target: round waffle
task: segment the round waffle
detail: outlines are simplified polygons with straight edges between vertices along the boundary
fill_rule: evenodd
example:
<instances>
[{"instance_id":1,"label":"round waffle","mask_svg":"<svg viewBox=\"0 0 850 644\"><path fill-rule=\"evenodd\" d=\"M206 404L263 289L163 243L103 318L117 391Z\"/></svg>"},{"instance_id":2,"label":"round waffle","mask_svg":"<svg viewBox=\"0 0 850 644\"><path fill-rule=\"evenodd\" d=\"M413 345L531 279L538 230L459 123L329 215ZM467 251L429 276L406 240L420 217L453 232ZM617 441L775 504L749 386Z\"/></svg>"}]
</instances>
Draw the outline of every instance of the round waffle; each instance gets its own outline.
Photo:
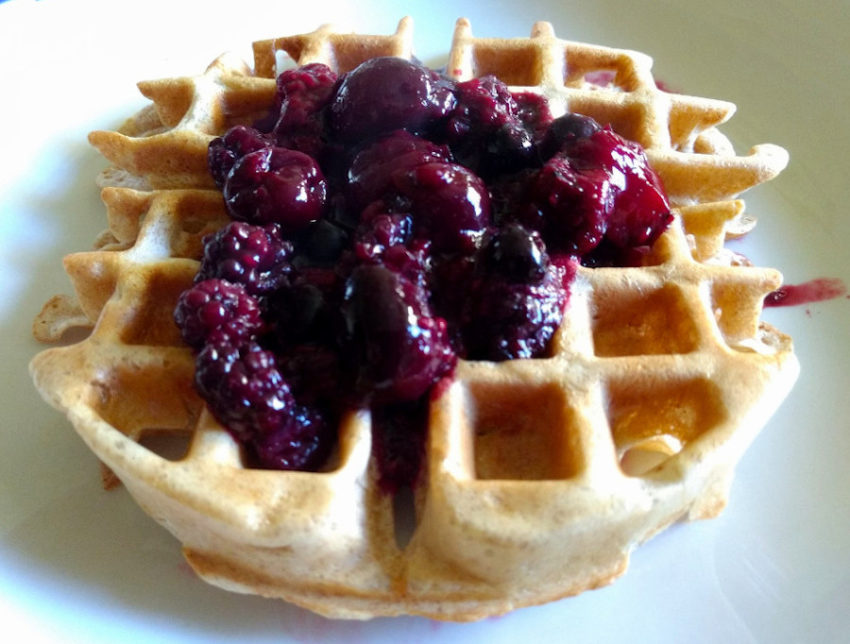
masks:
<instances>
[{"instance_id":1,"label":"round waffle","mask_svg":"<svg viewBox=\"0 0 850 644\"><path fill-rule=\"evenodd\" d=\"M234 124L249 123L265 112L274 97L276 63L286 55L299 64L322 61L341 73L376 55L412 58L412 21L404 18L391 36L343 35L326 26L309 34L255 42L253 68L224 55L199 76L140 83L151 104L116 131L91 133L90 140L114 166L100 176L109 225L92 250L64 258L77 298L53 298L33 325L36 338L54 342L71 326L92 326L84 341L43 351L30 364L35 383L46 400L65 412L79 434L143 507L182 542L186 559L203 578L227 589L285 599L329 616L362 618L406 613L466 621L577 593L609 582L624 571L633 548L674 521L715 516L727 501L733 466L792 386L798 370L790 339L760 320L763 297L780 286L779 272L748 265L724 248L724 239L745 232L752 222L737 195L777 174L788 161L783 149L764 144L739 157L717 127L734 112L730 103L669 93L658 88L644 54L559 40L548 23L536 23L530 38L500 39L474 38L467 20L458 20L446 72L458 81L493 73L517 90L544 93L555 116L567 110L589 115L643 146L675 205L675 220L640 268L578 268L568 308L549 357L505 362L460 361L453 378L431 400L425 472L411 499L385 494L378 485L368 412L354 409L340 422L338 449L320 473L270 471L247 468L231 435L214 421L192 386L194 359L173 321L174 303L196 274L202 238L229 220L205 165L208 142Z\"/></svg>"}]
</instances>

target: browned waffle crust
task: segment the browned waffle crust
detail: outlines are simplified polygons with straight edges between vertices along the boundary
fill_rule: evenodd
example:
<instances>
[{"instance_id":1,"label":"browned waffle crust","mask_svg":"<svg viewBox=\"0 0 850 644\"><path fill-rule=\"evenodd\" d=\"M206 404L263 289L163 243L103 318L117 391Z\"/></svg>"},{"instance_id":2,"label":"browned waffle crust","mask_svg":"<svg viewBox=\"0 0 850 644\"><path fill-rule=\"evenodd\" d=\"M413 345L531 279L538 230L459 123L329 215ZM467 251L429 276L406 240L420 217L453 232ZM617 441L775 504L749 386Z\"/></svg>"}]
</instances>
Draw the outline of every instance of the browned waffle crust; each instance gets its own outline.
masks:
<instances>
[{"instance_id":1,"label":"browned waffle crust","mask_svg":"<svg viewBox=\"0 0 850 644\"><path fill-rule=\"evenodd\" d=\"M764 144L739 157L717 127L734 112L730 103L669 93L656 87L649 58L643 54L559 40L548 23L535 24L530 38L500 39L475 38L466 19L457 23L446 72L458 80L494 73L512 86L545 93L555 115L565 110L588 114L643 145L675 204L676 219L642 268L580 269L551 357L502 363L460 362L453 382L431 405L426 474L416 493L415 526L407 544L397 541L398 506L377 488L368 412L353 410L341 424L338 450L322 473L263 471L244 466L236 443L209 415L192 387L193 359L171 318L175 302L197 271L202 237L228 221L206 170L208 141L234 124L249 122L266 110L274 94L275 59L284 52L298 63L324 62L341 73L379 54L412 58L412 22L405 18L391 36L342 35L325 26L309 34L256 42L254 69L225 55L200 76L144 82L138 87L153 102L116 131L94 132L89 139L113 165L100 178L109 224L93 250L64 258L77 296L51 299L33 327L36 338L56 341L69 326L92 326L88 339L36 355L30 370L44 399L64 411L82 437L146 510L181 541L189 563L208 581L232 590L279 597L336 618L416 613L442 619L471 620L550 600L607 583L624 571L633 547L680 518L714 517L725 505L734 465L793 384L798 368L789 339L760 320L763 296L781 284L777 271L746 265L724 248L724 239L752 226L736 195L778 173L788 160L782 148ZM166 458L150 445L165 436L182 448Z\"/></svg>"}]
</instances>

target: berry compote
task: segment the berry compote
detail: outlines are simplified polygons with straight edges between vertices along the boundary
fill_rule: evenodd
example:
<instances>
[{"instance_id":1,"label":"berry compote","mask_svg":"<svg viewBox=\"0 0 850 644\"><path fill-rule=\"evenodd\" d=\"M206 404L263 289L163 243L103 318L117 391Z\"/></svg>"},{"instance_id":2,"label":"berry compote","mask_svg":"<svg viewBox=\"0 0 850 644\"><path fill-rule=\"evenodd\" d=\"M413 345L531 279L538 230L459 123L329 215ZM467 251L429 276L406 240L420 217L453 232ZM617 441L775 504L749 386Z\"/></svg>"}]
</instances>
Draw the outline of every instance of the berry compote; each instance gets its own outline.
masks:
<instances>
[{"instance_id":1,"label":"berry compote","mask_svg":"<svg viewBox=\"0 0 850 644\"><path fill-rule=\"evenodd\" d=\"M568 114L553 118L542 96L514 92L492 75L457 83L413 61L376 57L339 76L322 64L282 72L269 113L257 123L237 125L209 144L209 168L233 221L207 238L195 285L181 296L174 315L185 340L196 354L196 386L212 413L243 447L246 460L255 467L306 470L322 469L335 444L338 421L347 410L366 407L372 411L374 452L385 491L415 484L424 451L428 402L460 360L545 359L563 316L575 267L632 263L665 229L673 218L663 188L640 147L584 115Z\"/></svg>"}]
</instances>

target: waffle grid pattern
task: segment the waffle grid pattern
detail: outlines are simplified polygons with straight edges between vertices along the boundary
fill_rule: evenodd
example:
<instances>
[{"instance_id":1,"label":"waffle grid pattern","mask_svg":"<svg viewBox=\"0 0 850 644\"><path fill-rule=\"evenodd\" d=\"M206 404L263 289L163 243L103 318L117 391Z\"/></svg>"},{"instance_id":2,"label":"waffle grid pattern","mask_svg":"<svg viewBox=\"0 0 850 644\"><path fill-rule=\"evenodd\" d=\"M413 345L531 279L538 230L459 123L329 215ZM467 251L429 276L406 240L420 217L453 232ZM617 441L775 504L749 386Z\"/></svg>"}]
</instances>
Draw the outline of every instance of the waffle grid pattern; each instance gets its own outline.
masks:
<instances>
[{"instance_id":1,"label":"waffle grid pattern","mask_svg":"<svg viewBox=\"0 0 850 644\"><path fill-rule=\"evenodd\" d=\"M595 117L643 144L678 207L675 223L656 245L646 267L635 269L580 269L551 357L503 363L461 362L453 381L432 402L426 477L414 494L415 524L409 536L398 535L402 509L376 488L368 414L354 411L341 423L338 453L321 473L275 472L246 469L234 441L208 415L192 387L193 360L172 322L174 304L197 270L202 237L227 221L219 194L210 187L205 163L207 142L230 125L258 117L272 99L275 53L282 50L299 63L325 62L342 72L375 55L412 56L412 23L406 18L390 36L356 36L322 28L310 34L254 43L256 73L225 55L200 76L141 83L140 90L154 102L115 132L94 132L90 139L114 166L101 177L109 226L92 251L72 254L64 262L78 298L51 299L33 328L38 339L57 340L70 325L94 326L87 340L39 353L30 368L44 398L66 412L79 433L147 511L181 539L187 559L202 577L227 589L283 598L336 618L411 613L456 620L475 619L594 588L622 574L633 547L678 518L713 517L726 503L734 463L789 390L798 371L789 338L759 321L762 298L781 284L778 272L729 261L723 238L741 229L744 204L733 197L779 172L788 160L783 150L766 144L739 158L715 127L732 114L731 104L670 94L656 88L647 56L558 40L547 23L536 23L529 39L475 39L466 20L457 23L447 72L459 80L493 72L514 86L545 92L555 112L568 109Z\"/></svg>"}]
</instances>

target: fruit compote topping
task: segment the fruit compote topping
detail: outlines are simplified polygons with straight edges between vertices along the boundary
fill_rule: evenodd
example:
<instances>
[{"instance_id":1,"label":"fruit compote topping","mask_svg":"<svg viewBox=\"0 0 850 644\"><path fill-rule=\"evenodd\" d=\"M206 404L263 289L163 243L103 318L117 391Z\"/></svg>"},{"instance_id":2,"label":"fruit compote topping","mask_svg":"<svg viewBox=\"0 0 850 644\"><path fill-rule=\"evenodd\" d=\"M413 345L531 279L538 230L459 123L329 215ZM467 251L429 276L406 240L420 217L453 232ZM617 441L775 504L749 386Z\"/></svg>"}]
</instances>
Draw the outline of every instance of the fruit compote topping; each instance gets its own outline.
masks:
<instances>
[{"instance_id":1,"label":"fruit compote topping","mask_svg":"<svg viewBox=\"0 0 850 644\"><path fill-rule=\"evenodd\" d=\"M578 265L631 265L673 219L662 186L640 147L584 116L569 113L553 120L544 98L532 93L515 93L493 76L456 83L416 63L395 58L376 58L339 77L325 65L313 64L281 73L270 114L253 125L237 125L209 145L209 167L233 222L207 238L195 285L181 296L174 317L196 355L196 386L213 414L240 443L249 462L257 467L308 470L321 469L335 445L337 424L345 410L368 407L372 411L374 451L386 491L415 483L423 453L428 401L439 382L451 376L457 360L545 359L568 302L570 283Z\"/></svg>"}]
</instances>

